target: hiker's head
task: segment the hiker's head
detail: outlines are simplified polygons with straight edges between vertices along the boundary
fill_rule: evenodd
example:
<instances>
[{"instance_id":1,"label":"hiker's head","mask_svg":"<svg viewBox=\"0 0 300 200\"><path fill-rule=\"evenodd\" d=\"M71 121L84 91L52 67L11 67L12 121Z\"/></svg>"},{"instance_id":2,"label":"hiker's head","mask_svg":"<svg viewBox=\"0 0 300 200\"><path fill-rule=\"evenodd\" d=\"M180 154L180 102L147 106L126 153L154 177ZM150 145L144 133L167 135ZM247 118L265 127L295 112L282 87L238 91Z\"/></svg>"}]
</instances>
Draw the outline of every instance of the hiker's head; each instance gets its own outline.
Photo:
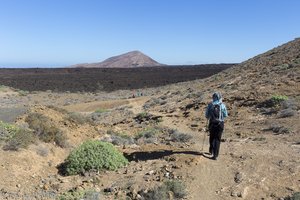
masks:
<instances>
[{"instance_id":1,"label":"hiker's head","mask_svg":"<svg viewBox=\"0 0 300 200\"><path fill-rule=\"evenodd\" d=\"M220 93L219 92L215 92L215 94L214 92L212 97L213 101L221 101L222 98Z\"/></svg>"}]
</instances>

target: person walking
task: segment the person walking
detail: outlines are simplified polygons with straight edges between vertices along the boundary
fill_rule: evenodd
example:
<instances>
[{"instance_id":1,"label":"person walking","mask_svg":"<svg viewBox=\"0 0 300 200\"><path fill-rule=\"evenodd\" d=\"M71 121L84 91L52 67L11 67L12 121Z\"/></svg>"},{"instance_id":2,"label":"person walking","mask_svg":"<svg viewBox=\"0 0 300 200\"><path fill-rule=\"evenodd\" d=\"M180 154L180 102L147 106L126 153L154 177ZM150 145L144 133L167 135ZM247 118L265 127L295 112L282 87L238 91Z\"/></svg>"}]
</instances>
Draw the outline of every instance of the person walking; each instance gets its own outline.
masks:
<instances>
[{"instance_id":1,"label":"person walking","mask_svg":"<svg viewBox=\"0 0 300 200\"><path fill-rule=\"evenodd\" d=\"M209 136L209 153L212 154L212 158L213 160L217 160L218 155L219 157L219 152L222 135L224 128L224 120L228 115L226 107L222 100L221 94L218 92L214 92L212 98L212 102L208 104L208 105L205 112L205 117L209 120L208 124Z\"/></svg>"}]
</instances>

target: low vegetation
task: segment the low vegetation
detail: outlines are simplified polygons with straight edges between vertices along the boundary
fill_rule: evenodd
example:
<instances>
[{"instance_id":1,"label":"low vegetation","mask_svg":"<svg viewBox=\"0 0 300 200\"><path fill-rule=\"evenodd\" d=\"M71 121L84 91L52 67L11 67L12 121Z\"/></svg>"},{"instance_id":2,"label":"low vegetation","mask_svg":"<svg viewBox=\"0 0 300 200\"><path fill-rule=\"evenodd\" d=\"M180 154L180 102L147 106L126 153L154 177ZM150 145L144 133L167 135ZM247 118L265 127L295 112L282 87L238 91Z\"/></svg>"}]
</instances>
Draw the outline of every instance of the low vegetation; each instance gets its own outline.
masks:
<instances>
[{"instance_id":1,"label":"low vegetation","mask_svg":"<svg viewBox=\"0 0 300 200\"><path fill-rule=\"evenodd\" d=\"M95 113L102 113L109 112L107 111L109 110L100 108L96 110L95 109Z\"/></svg>"},{"instance_id":2,"label":"low vegetation","mask_svg":"<svg viewBox=\"0 0 300 200\"><path fill-rule=\"evenodd\" d=\"M7 123L0 121L0 141L5 141L13 137L19 129L19 127L13 124Z\"/></svg>"},{"instance_id":3,"label":"low vegetation","mask_svg":"<svg viewBox=\"0 0 300 200\"><path fill-rule=\"evenodd\" d=\"M111 144L106 142L98 141L92 141L90 140L85 142L77 148L70 153L65 162L64 166L64 170L66 175L71 175L80 174L90 170L116 170L121 167L125 166L128 162L126 158Z\"/></svg>"},{"instance_id":4,"label":"low vegetation","mask_svg":"<svg viewBox=\"0 0 300 200\"><path fill-rule=\"evenodd\" d=\"M58 196L57 200L80 200L84 199L91 200L99 200L100 198L100 193L98 192L93 191L77 190L70 190Z\"/></svg>"},{"instance_id":5,"label":"low vegetation","mask_svg":"<svg viewBox=\"0 0 300 200\"><path fill-rule=\"evenodd\" d=\"M0 121L0 141L6 142L5 143L5 145L3 147L4 150L9 150L16 151L20 149L21 148L26 148L31 144L36 141L37 138L35 136L30 130L23 128L21 128L13 124L7 123Z\"/></svg>"},{"instance_id":6,"label":"low vegetation","mask_svg":"<svg viewBox=\"0 0 300 200\"><path fill-rule=\"evenodd\" d=\"M288 97L284 95L273 95L270 100L272 102L273 106L280 106L280 104L284 101L288 100Z\"/></svg>"},{"instance_id":7,"label":"low vegetation","mask_svg":"<svg viewBox=\"0 0 300 200\"><path fill-rule=\"evenodd\" d=\"M110 137L108 138L104 138L102 141L106 142L110 142L114 145L120 146L124 145L128 145L133 144L135 143L134 139L126 134L117 132L112 130L108 130L107 133Z\"/></svg>"},{"instance_id":8,"label":"low vegetation","mask_svg":"<svg viewBox=\"0 0 300 200\"><path fill-rule=\"evenodd\" d=\"M147 200L163 200L176 199L180 199L184 198L187 194L186 191L186 187L182 182L172 180L174 181L167 181L162 184L162 185L151 190L147 193L143 194L144 199ZM170 198L170 194L172 197L174 198Z\"/></svg>"},{"instance_id":9,"label":"low vegetation","mask_svg":"<svg viewBox=\"0 0 300 200\"><path fill-rule=\"evenodd\" d=\"M293 99L289 99L287 96L283 95L273 95L271 98L266 100L258 105L258 106L263 114L269 115L276 114L278 118L285 118L294 116L299 108Z\"/></svg>"},{"instance_id":10,"label":"low vegetation","mask_svg":"<svg viewBox=\"0 0 300 200\"><path fill-rule=\"evenodd\" d=\"M18 129L14 135L10 138L4 146L3 149L5 150L9 150L16 151L22 148L27 148L30 144L34 143L37 139L35 135L34 135L32 131L24 129Z\"/></svg>"},{"instance_id":11,"label":"low vegetation","mask_svg":"<svg viewBox=\"0 0 300 200\"><path fill-rule=\"evenodd\" d=\"M157 142L158 139L157 139L162 132L159 128L160 127L150 127L152 128L148 128L136 134L135 137L134 137L137 144L146 143L153 143Z\"/></svg>"},{"instance_id":12,"label":"low vegetation","mask_svg":"<svg viewBox=\"0 0 300 200\"><path fill-rule=\"evenodd\" d=\"M69 113L68 114L65 119L72 122L76 124L82 125L86 123L92 123L92 121L87 117L79 113L71 112Z\"/></svg>"},{"instance_id":13,"label":"low vegetation","mask_svg":"<svg viewBox=\"0 0 300 200\"><path fill-rule=\"evenodd\" d=\"M192 136L184 133L182 133L176 130L170 130L170 137L171 141L176 142L189 142L192 138Z\"/></svg>"},{"instance_id":14,"label":"low vegetation","mask_svg":"<svg viewBox=\"0 0 300 200\"><path fill-rule=\"evenodd\" d=\"M57 145L63 148L67 147L67 138L63 131L53 124L49 118L39 113L31 113L26 117L25 121L29 124L29 128L33 130L35 135L42 141L48 143L54 142Z\"/></svg>"},{"instance_id":15,"label":"low vegetation","mask_svg":"<svg viewBox=\"0 0 300 200\"><path fill-rule=\"evenodd\" d=\"M287 200L300 200L300 192L298 192L294 193L291 197L287 197L283 199Z\"/></svg>"},{"instance_id":16,"label":"low vegetation","mask_svg":"<svg viewBox=\"0 0 300 200\"><path fill-rule=\"evenodd\" d=\"M151 114L147 112L143 112L138 114L134 118L137 123L145 123L143 122L152 123L158 123L162 121L162 117L160 116L156 116Z\"/></svg>"}]
</instances>

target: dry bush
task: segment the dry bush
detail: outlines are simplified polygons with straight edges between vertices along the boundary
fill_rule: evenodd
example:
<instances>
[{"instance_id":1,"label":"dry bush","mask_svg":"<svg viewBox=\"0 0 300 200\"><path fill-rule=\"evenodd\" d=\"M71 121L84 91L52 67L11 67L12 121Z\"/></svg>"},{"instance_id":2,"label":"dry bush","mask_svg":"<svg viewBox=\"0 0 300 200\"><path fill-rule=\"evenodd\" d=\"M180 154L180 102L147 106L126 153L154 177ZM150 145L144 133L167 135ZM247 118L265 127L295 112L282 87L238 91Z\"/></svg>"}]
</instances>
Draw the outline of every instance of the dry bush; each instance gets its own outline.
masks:
<instances>
[{"instance_id":1,"label":"dry bush","mask_svg":"<svg viewBox=\"0 0 300 200\"><path fill-rule=\"evenodd\" d=\"M49 153L49 149L47 147L43 146L40 146L40 145L36 147L36 153L41 156L46 157L47 157Z\"/></svg>"},{"instance_id":2,"label":"dry bush","mask_svg":"<svg viewBox=\"0 0 300 200\"><path fill-rule=\"evenodd\" d=\"M181 182L172 180L173 181L167 181L162 184L162 185L151 190L147 193L144 193L143 196L145 200L166 200L170 199L170 192L171 192L174 199L180 199L184 198L187 194L186 190L186 186Z\"/></svg>"},{"instance_id":3,"label":"dry bush","mask_svg":"<svg viewBox=\"0 0 300 200\"><path fill-rule=\"evenodd\" d=\"M280 118L284 118L291 117L295 115L296 115L296 111L291 109L286 109L279 111L278 116Z\"/></svg>"},{"instance_id":4,"label":"dry bush","mask_svg":"<svg viewBox=\"0 0 300 200\"><path fill-rule=\"evenodd\" d=\"M158 141L158 137L161 135L162 131L159 127L153 127L146 129L138 133L134 138L137 144L146 144L157 143Z\"/></svg>"},{"instance_id":5,"label":"dry bush","mask_svg":"<svg viewBox=\"0 0 300 200\"><path fill-rule=\"evenodd\" d=\"M101 141L108 142L109 142L113 144L114 145L121 146L126 145L130 145L135 143L134 139L131 137L125 134L119 133L112 130L108 130L107 133L107 134L111 136L109 138L105 138Z\"/></svg>"},{"instance_id":6,"label":"dry bush","mask_svg":"<svg viewBox=\"0 0 300 200\"><path fill-rule=\"evenodd\" d=\"M171 141L176 142L189 142L192 138L192 136L184 133L182 133L177 130L171 130L170 133L170 137Z\"/></svg>"},{"instance_id":7,"label":"dry bush","mask_svg":"<svg viewBox=\"0 0 300 200\"><path fill-rule=\"evenodd\" d=\"M69 112L68 111L64 109L53 105L48 105L50 106L46 106L49 108L56 111L61 113L64 114L68 114Z\"/></svg>"},{"instance_id":8,"label":"dry bush","mask_svg":"<svg viewBox=\"0 0 300 200\"><path fill-rule=\"evenodd\" d=\"M275 134L279 135L280 134L286 134L290 133L290 130L287 128L281 125L274 123L272 124L266 129L263 130L267 131L271 131Z\"/></svg>"},{"instance_id":9,"label":"dry bush","mask_svg":"<svg viewBox=\"0 0 300 200\"><path fill-rule=\"evenodd\" d=\"M34 130L34 132L40 140L47 143L54 142L59 146L63 148L68 146L67 145L67 138L63 132L57 127L53 124L49 118L39 113L30 113L26 118L25 120L28 124L30 129Z\"/></svg>"},{"instance_id":10,"label":"dry bush","mask_svg":"<svg viewBox=\"0 0 300 200\"><path fill-rule=\"evenodd\" d=\"M92 124L92 120L89 118L79 113L71 112L72 113L68 113L67 117L65 119L74 123L82 125L86 123L88 123Z\"/></svg>"},{"instance_id":11,"label":"dry bush","mask_svg":"<svg viewBox=\"0 0 300 200\"><path fill-rule=\"evenodd\" d=\"M34 143L37 139L35 135L34 135L32 131L24 129L20 129L12 136L14 137L10 138L4 146L3 149L5 150L9 150L16 151L20 149L21 148L27 148L30 144Z\"/></svg>"}]
</instances>

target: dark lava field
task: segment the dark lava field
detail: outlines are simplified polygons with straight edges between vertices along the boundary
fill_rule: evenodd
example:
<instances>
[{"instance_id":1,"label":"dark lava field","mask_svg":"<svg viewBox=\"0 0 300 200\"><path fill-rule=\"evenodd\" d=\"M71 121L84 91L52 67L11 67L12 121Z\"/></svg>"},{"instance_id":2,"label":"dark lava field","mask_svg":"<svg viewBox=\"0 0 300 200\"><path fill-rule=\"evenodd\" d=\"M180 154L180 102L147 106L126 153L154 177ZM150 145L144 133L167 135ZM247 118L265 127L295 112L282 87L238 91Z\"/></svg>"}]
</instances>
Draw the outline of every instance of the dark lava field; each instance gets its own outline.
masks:
<instances>
[{"instance_id":1,"label":"dark lava field","mask_svg":"<svg viewBox=\"0 0 300 200\"><path fill-rule=\"evenodd\" d=\"M207 65L179 66L147 67L135 68L25 68L12 69L10 68L4 68L0 69L0 84L22 90L31 91L42 91L51 90L57 92L64 92L68 91L73 92L87 92L108 91L106 92L125 89L135 89L161 86L169 84L205 78L224 70L234 65L235 64L209 64Z\"/></svg>"}]
</instances>

